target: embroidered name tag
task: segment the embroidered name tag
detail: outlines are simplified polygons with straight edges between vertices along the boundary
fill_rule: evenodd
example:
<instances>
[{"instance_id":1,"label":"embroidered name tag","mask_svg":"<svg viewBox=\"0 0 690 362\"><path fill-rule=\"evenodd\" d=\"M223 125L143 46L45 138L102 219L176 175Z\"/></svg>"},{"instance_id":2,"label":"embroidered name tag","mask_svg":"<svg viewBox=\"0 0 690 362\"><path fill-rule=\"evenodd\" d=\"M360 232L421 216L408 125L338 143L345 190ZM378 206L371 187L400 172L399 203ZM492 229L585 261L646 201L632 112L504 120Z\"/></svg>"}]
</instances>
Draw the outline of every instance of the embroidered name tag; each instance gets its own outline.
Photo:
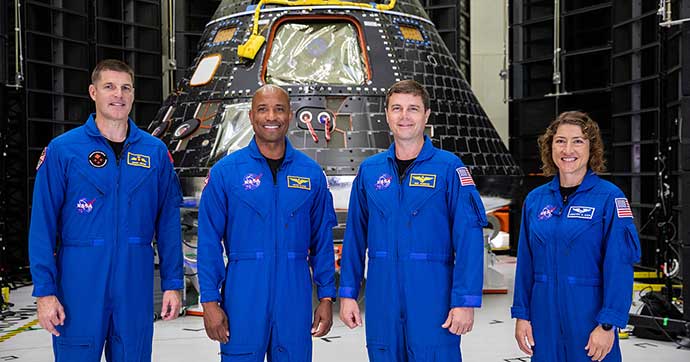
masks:
<instances>
[{"instance_id":1,"label":"embroidered name tag","mask_svg":"<svg viewBox=\"0 0 690 362\"><path fill-rule=\"evenodd\" d=\"M571 206L568 211L567 218L591 219L592 219L593 216L596 208L584 206Z\"/></svg>"},{"instance_id":2,"label":"embroidered name tag","mask_svg":"<svg viewBox=\"0 0 690 362\"><path fill-rule=\"evenodd\" d=\"M130 152L128 152L127 157L127 164L133 166L137 167L150 168L150 157L146 155L139 154L135 154Z\"/></svg>"},{"instance_id":3,"label":"embroidered name tag","mask_svg":"<svg viewBox=\"0 0 690 362\"><path fill-rule=\"evenodd\" d=\"M310 178L295 176L287 176L288 185L287 183L288 188L294 188L306 190L310 190L311 188Z\"/></svg>"},{"instance_id":4,"label":"embroidered name tag","mask_svg":"<svg viewBox=\"0 0 690 362\"><path fill-rule=\"evenodd\" d=\"M410 176L409 186L414 187L422 187L435 188L436 179L436 175L426 174L416 174L412 173Z\"/></svg>"}]
</instances>

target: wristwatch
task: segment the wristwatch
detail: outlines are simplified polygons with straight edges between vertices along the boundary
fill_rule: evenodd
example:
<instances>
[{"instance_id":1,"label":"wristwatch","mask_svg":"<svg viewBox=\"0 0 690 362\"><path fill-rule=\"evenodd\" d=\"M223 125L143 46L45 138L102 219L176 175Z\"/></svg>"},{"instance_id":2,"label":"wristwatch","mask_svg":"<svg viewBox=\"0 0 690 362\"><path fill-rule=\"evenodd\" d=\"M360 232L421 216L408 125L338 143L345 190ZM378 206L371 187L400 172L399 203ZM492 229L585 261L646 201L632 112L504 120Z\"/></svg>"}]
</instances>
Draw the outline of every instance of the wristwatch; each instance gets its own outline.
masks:
<instances>
[{"instance_id":1,"label":"wristwatch","mask_svg":"<svg viewBox=\"0 0 690 362\"><path fill-rule=\"evenodd\" d=\"M603 324L601 324L602 329L606 331L610 331L613 327L611 324L605 323Z\"/></svg>"}]
</instances>

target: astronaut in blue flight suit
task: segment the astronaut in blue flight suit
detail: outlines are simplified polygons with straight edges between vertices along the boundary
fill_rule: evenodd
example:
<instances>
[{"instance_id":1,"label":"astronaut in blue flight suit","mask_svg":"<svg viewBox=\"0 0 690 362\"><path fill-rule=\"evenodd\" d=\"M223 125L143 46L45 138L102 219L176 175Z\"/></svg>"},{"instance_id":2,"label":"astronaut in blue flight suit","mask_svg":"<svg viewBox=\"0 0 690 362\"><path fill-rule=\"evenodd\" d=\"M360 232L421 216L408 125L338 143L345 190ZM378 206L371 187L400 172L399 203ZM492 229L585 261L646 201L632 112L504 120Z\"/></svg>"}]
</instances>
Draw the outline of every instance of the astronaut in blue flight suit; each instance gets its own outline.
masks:
<instances>
[{"instance_id":1,"label":"astronaut in blue flight suit","mask_svg":"<svg viewBox=\"0 0 690 362\"><path fill-rule=\"evenodd\" d=\"M161 141L138 129L128 116L134 99L133 74L129 66L117 60L103 60L93 71L89 93L96 105L96 113L91 115L85 124L54 139L44 150L39 160L34 188L29 243L29 256L40 325L53 334L53 347L56 361L100 361L104 345L107 361L150 361L153 330L153 271L154 263L153 238L157 239L163 294L162 315L165 320L177 318L180 305L179 289L183 287L182 257L179 206L182 200L178 181L165 146Z\"/></svg>"},{"instance_id":2,"label":"astronaut in blue flight suit","mask_svg":"<svg viewBox=\"0 0 690 362\"><path fill-rule=\"evenodd\" d=\"M386 113L388 124L394 136L394 143L387 152L371 157L362 163L352 186L341 267L339 295L341 302L340 318L350 329L362 325L357 299L364 274L365 255L368 249L368 262L366 310L367 315L366 338L370 361L461 361L460 336L472 330L474 309L481 306L483 274L483 227L486 223L484 208L469 171L454 154L435 148L423 132L430 113L428 92L416 81L406 80L395 84L389 89L386 99Z\"/></svg>"},{"instance_id":3,"label":"astronaut in blue flight suit","mask_svg":"<svg viewBox=\"0 0 690 362\"><path fill-rule=\"evenodd\" d=\"M640 258L640 246L630 206L624 194L614 185L598 177L595 173L605 171L602 141L598 126L587 114L580 112L563 112L547 129L539 141L544 174L556 176L552 181L531 191L524 202L518 250L512 317L517 319L515 335L520 349L532 357L533 362L548 361L622 361L616 329L626 327L632 297L633 265Z\"/></svg>"},{"instance_id":4,"label":"astronaut in blue flight suit","mask_svg":"<svg viewBox=\"0 0 690 362\"><path fill-rule=\"evenodd\" d=\"M332 227L337 224L332 199L325 176L319 165L303 153L294 149L285 137L292 117L288 94L278 86L266 85L256 91L249 114L255 135L249 146L227 155L212 167L199 203L198 271L206 332L211 339L221 342L221 361L263 361L267 353L269 361L311 361L312 351L311 338L326 335L332 326L332 299L335 295ZM311 320L312 280L310 266L320 302ZM226 266L223 256L224 250L228 260Z\"/></svg>"}]
</instances>

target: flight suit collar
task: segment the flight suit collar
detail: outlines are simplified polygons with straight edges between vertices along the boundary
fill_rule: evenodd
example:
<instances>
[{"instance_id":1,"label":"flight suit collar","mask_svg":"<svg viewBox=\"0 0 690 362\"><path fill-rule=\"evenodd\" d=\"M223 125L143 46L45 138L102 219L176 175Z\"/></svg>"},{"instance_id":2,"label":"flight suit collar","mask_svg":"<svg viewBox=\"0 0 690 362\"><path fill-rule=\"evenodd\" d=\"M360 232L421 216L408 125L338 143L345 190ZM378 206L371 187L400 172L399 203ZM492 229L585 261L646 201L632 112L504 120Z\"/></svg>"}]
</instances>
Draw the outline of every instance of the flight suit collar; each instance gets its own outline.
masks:
<instances>
[{"instance_id":1,"label":"flight suit collar","mask_svg":"<svg viewBox=\"0 0 690 362\"><path fill-rule=\"evenodd\" d=\"M256 142L254 136L248 146L250 156L255 159L263 159L265 158L261 153ZM294 155L295 151L294 147L292 146L287 137L286 136L285 141L286 146L285 149L284 162L291 161Z\"/></svg>"},{"instance_id":2,"label":"flight suit collar","mask_svg":"<svg viewBox=\"0 0 690 362\"><path fill-rule=\"evenodd\" d=\"M432 143L430 138L426 135L424 135L424 143L422 148L418 156L416 157L416 161L423 161L428 159L432 157L435 153L435 149ZM393 142L387 151L387 158L393 161L397 160L396 159L395 148L395 143Z\"/></svg>"},{"instance_id":3,"label":"flight suit collar","mask_svg":"<svg viewBox=\"0 0 690 362\"><path fill-rule=\"evenodd\" d=\"M599 177L589 168L582 182L577 189L575 193L583 192L588 190L595 186L599 181ZM552 180L549 184L549 188L555 192L560 192L560 178L558 173Z\"/></svg>"},{"instance_id":4,"label":"flight suit collar","mask_svg":"<svg viewBox=\"0 0 690 362\"><path fill-rule=\"evenodd\" d=\"M96 115L93 112L89 117L85 124L86 132L89 136L97 137L101 137L105 138L101 133L96 124L95 119ZM138 141L143 131L139 129L131 118L128 118L129 134L124 143L132 143Z\"/></svg>"}]
</instances>

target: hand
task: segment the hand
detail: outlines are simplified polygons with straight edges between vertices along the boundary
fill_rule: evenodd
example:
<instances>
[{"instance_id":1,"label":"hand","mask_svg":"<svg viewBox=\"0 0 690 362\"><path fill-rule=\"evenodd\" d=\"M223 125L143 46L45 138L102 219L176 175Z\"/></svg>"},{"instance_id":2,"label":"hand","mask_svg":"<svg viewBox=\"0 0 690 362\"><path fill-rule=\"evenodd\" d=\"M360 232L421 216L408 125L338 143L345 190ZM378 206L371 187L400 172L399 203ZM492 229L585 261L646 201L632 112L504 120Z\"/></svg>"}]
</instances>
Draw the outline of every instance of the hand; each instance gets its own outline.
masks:
<instances>
[{"instance_id":1,"label":"hand","mask_svg":"<svg viewBox=\"0 0 690 362\"><path fill-rule=\"evenodd\" d=\"M351 329L355 328L358 326L362 326L362 322L359 307L356 300L351 298L340 298L340 317L341 321L347 325Z\"/></svg>"},{"instance_id":2,"label":"hand","mask_svg":"<svg viewBox=\"0 0 690 362\"><path fill-rule=\"evenodd\" d=\"M163 294L161 309L161 318L164 320L172 320L176 319L179 315L181 305L181 301L180 292L176 290L166 290Z\"/></svg>"},{"instance_id":3,"label":"hand","mask_svg":"<svg viewBox=\"0 0 690 362\"><path fill-rule=\"evenodd\" d=\"M60 336L60 334L55 327L58 325L64 325L66 317L63 307L55 295L37 297L37 313L40 326L55 336Z\"/></svg>"},{"instance_id":4,"label":"hand","mask_svg":"<svg viewBox=\"0 0 690 362\"><path fill-rule=\"evenodd\" d=\"M615 338L616 328L606 331L599 325L591 332L587 346L585 348L588 352L587 356L592 357L592 361L600 361L604 359L607 354L611 351Z\"/></svg>"},{"instance_id":5,"label":"hand","mask_svg":"<svg viewBox=\"0 0 690 362\"><path fill-rule=\"evenodd\" d=\"M333 323L332 306L332 302L330 298L322 298L319 304L314 313L314 318L311 330L311 334L315 337L321 337L325 335L329 332L331 328Z\"/></svg>"},{"instance_id":6,"label":"hand","mask_svg":"<svg viewBox=\"0 0 690 362\"><path fill-rule=\"evenodd\" d=\"M210 339L217 341L223 344L229 342L229 332L228 321L225 313L215 300L214 302L210 302L202 303L204 324L207 335Z\"/></svg>"},{"instance_id":7,"label":"hand","mask_svg":"<svg viewBox=\"0 0 690 362\"><path fill-rule=\"evenodd\" d=\"M470 332L472 330L474 319L474 308L458 307L450 309L447 319L441 327L448 329L450 333L458 335L463 335Z\"/></svg>"},{"instance_id":8,"label":"hand","mask_svg":"<svg viewBox=\"0 0 690 362\"><path fill-rule=\"evenodd\" d=\"M533 356L533 348L535 344L532 331L531 322L527 320L521 319L517 319L515 327L515 338L521 351L525 353L529 356Z\"/></svg>"}]
</instances>

